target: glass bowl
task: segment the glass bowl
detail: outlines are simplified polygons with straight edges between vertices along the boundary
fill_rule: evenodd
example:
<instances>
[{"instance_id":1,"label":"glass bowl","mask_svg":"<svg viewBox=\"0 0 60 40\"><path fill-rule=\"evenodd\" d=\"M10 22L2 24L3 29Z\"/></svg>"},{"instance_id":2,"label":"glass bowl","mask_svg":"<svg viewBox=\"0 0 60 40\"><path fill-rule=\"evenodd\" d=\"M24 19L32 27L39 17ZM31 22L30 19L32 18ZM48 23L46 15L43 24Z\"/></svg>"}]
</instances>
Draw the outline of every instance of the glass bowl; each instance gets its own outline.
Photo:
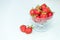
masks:
<instances>
[{"instance_id":1,"label":"glass bowl","mask_svg":"<svg viewBox=\"0 0 60 40\"><path fill-rule=\"evenodd\" d=\"M50 16L50 20L48 17L49 20L43 19L45 20L41 19L37 21L36 20L35 18L31 18L31 22L33 25L33 29L38 32L43 32L48 30L51 22L52 20Z\"/></svg>"}]
</instances>

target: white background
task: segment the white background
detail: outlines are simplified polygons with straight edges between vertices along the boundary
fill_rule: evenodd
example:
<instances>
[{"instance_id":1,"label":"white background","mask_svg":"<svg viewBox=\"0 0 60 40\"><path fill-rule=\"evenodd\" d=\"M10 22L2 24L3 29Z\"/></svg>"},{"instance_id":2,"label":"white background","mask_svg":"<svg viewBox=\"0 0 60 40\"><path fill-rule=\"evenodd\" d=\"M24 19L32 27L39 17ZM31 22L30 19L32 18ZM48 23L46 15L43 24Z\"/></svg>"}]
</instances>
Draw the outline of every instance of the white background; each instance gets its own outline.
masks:
<instances>
[{"instance_id":1,"label":"white background","mask_svg":"<svg viewBox=\"0 0 60 40\"><path fill-rule=\"evenodd\" d=\"M60 0L0 0L0 40L60 40ZM29 18L30 18L29 14L29 10L33 7L34 7L39 4L40 6L42 4L45 3L50 7L53 12L55 12L53 18L53 22L51 24L51 28L45 32L39 32L33 31L32 34L28 34L28 35L24 33L21 32L19 28L20 25L22 24L26 24L26 25L30 24L30 22Z\"/></svg>"}]
</instances>

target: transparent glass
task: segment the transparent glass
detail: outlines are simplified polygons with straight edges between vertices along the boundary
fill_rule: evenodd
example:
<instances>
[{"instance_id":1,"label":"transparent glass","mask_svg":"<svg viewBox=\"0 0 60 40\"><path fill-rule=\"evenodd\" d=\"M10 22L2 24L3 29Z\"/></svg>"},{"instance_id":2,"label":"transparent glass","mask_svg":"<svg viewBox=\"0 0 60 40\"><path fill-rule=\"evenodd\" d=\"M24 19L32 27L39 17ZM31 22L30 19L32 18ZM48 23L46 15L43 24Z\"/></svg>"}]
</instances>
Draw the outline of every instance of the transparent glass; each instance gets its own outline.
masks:
<instances>
[{"instance_id":1,"label":"transparent glass","mask_svg":"<svg viewBox=\"0 0 60 40\"><path fill-rule=\"evenodd\" d=\"M48 30L49 26L50 22L51 24L51 19L47 18L50 20L45 20L43 19L36 22L34 18L31 18L31 22L33 26L33 29L38 32L43 32ZM50 16L50 18L51 18L51 17Z\"/></svg>"}]
</instances>

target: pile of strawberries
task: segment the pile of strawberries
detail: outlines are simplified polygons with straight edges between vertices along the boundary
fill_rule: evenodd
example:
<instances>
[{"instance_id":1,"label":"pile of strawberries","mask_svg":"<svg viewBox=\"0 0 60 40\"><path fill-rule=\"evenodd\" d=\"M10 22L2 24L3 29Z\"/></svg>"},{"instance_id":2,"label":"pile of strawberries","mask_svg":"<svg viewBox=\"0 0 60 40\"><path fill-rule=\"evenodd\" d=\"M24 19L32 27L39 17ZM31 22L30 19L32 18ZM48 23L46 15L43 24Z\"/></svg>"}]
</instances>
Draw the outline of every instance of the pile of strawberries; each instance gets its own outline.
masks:
<instances>
[{"instance_id":1,"label":"pile of strawberries","mask_svg":"<svg viewBox=\"0 0 60 40\"><path fill-rule=\"evenodd\" d=\"M34 8L33 7L30 11L30 14L35 22L41 22L43 19L43 21L47 21L47 20L51 19L52 15L53 17L53 12L51 10L46 4L42 4L40 7L39 5Z\"/></svg>"}]
</instances>

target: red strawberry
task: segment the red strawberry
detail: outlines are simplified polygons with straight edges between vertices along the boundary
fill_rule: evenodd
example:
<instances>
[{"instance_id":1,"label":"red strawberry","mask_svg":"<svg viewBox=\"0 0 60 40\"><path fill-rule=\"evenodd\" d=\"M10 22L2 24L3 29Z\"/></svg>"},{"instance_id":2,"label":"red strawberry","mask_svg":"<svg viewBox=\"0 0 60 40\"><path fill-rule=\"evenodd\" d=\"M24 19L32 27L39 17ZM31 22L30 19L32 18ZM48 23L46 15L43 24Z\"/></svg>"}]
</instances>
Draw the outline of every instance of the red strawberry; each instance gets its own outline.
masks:
<instances>
[{"instance_id":1,"label":"red strawberry","mask_svg":"<svg viewBox=\"0 0 60 40\"><path fill-rule=\"evenodd\" d=\"M42 9L42 11L47 13L51 11L49 7L45 7L47 8Z\"/></svg>"},{"instance_id":2,"label":"red strawberry","mask_svg":"<svg viewBox=\"0 0 60 40\"><path fill-rule=\"evenodd\" d=\"M41 14L40 18L41 16L41 19L46 19L47 17L47 15L45 14Z\"/></svg>"},{"instance_id":3,"label":"red strawberry","mask_svg":"<svg viewBox=\"0 0 60 40\"><path fill-rule=\"evenodd\" d=\"M34 9L31 9L30 11L30 15L34 15Z\"/></svg>"},{"instance_id":4,"label":"red strawberry","mask_svg":"<svg viewBox=\"0 0 60 40\"><path fill-rule=\"evenodd\" d=\"M36 16L35 21L38 22L40 21L40 16Z\"/></svg>"},{"instance_id":5,"label":"red strawberry","mask_svg":"<svg viewBox=\"0 0 60 40\"><path fill-rule=\"evenodd\" d=\"M26 28L26 25L21 25L20 28L21 31L24 32L25 32Z\"/></svg>"},{"instance_id":6,"label":"red strawberry","mask_svg":"<svg viewBox=\"0 0 60 40\"><path fill-rule=\"evenodd\" d=\"M35 14L37 15L41 13L37 10L35 10Z\"/></svg>"},{"instance_id":7,"label":"red strawberry","mask_svg":"<svg viewBox=\"0 0 60 40\"><path fill-rule=\"evenodd\" d=\"M25 33L28 34L32 33L32 27L27 27Z\"/></svg>"},{"instance_id":8,"label":"red strawberry","mask_svg":"<svg viewBox=\"0 0 60 40\"><path fill-rule=\"evenodd\" d=\"M53 16L53 12L49 12L48 14L47 12L47 17L49 17Z\"/></svg>"},{"instance_id":9,"label":"red strawberry","mask_svg":"<svg viewBox=\"0 0 60 40\"><path fill-rule=\"evenodd\" d=\"M30 15L33 15L31 16L36 15L40 14L40 12L36 9L31 9L30 11Z\"/></svg>"},{"instance_id":10,"label":"red strawberry","mask_svg":"<svg viewBox=\"0 0 60 40\"><path fill-rule=\"evenodd\" d=\"M43 9L47 7L47 5L46 4L42 4L41 7Z\"/></svg>"}]
</instances>

